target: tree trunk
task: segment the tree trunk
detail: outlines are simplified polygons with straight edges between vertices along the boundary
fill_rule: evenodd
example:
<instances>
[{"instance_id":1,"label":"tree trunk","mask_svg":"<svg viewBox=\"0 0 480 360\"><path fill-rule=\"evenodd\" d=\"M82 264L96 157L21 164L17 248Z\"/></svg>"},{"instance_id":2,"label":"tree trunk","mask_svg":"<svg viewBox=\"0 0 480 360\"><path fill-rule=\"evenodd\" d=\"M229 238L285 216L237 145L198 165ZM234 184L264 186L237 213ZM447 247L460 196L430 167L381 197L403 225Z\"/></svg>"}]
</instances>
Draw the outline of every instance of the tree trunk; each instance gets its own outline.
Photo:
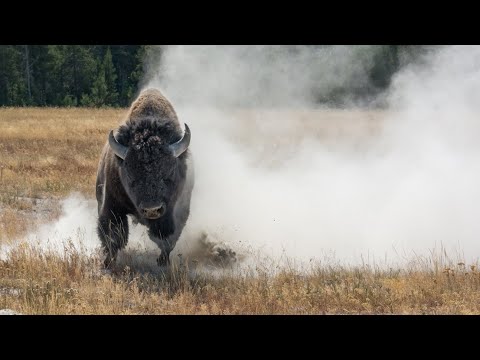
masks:
<instances>
[{"instance_id":1,"label":"tree trunk","mask_svg":"<svg viewBox=\"0 0 480 360\"><path fill-rule=\"evenodd\" d=\"M80 98L79 93L78 87L77 70L77 53L75 45L73 47L73 60L74 80L74 88L76 100L76 102L75 106L78 106Z\"/></svg>"},{"instance_id":2,"label":"tree trunk","mask_svg":"<svg viewBox=\"0 0 480 360\"><path fill-rule=\"evenodd\" d=\"M30 68L29 53L29 49L28 45L24 45L25 55L26 73L26 77L28 93L28 98L30 105L32 100L31 89L31 83Z\"/></svg>"}]
</instances>

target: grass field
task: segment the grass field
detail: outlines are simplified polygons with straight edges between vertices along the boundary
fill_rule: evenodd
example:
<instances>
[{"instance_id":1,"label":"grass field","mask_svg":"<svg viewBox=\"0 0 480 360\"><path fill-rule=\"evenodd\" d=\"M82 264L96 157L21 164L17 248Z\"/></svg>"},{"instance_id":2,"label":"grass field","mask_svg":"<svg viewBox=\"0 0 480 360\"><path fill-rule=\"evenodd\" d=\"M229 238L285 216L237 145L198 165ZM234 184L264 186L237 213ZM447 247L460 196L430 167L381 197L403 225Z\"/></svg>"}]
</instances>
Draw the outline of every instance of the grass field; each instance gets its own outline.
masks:
<instances>
[{"instance_id":1,"label":"grass field","mask_svg":"<svg viewBox=\"0 0 480 360\"><path fill-rule=\"evenodd\" d=\"M480 274L475 265L449 261L446 254L428 260L412 259L409 265L401 269L380 269L368 264L358 267L346 267L329 263L312 265L306 270L292 265L274 273L261 265L251 272L233 273L226 270L220 277L203 273L195 275L184 266L177 266L162 274L137 271L134 267L126 267L112 274L99 272L101 260L95 256L87 256L67 247L62 255L28 246L17 247L7 258L0 260L0 309L7 308L25 314L480 314ZM12 244L42 223L56 219L59 215L58 201L72 192L80 192L88 198L94 198L94 186L98 158L109 130L117 125L127 110L121 109L75 109L0 108L0 245ZM373 133L379 120L371 113L364 113L366 133ZM348 136L351 126L345 121L342 128L322 130L342 132ZM310 115L301 114L302 122ZM341 113L329 115L342 118ZM239 139L248 135L239 133Z\"/></svg>"}]
</instances>

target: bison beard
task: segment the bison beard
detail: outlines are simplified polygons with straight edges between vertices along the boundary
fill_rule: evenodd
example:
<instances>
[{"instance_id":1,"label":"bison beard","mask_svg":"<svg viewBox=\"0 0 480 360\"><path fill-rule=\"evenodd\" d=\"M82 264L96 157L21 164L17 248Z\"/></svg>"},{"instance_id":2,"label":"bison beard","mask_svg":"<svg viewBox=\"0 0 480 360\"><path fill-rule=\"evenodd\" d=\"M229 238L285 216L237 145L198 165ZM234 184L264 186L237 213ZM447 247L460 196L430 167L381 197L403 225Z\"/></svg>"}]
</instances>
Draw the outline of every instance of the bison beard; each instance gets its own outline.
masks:
<instances>
[{"instance_id":1,"label":"bison beard","mask_svg":"<svg viewBox=\"0 0 480 360\"><path fill-rule=\"evenodd\" d=\"M169 101L158 90L150 89L141 93L131 106L126 120L119 128L115 136L111 130L102 153L97 173L96 194L98 205L98 224L97 231L106 256L104 263L105 267L111 267L115 261L117 253L127 245L129 232L127 215L133 216L135 220L147 227L149 236L161 249L161 254L158 260L158 265L166 265L169 261L169 254L173 249L189 217L190 199L193 186L193 171L188 171L190 131L187 125L183 134L175 112Z\"/></svg>"}]
</instances>

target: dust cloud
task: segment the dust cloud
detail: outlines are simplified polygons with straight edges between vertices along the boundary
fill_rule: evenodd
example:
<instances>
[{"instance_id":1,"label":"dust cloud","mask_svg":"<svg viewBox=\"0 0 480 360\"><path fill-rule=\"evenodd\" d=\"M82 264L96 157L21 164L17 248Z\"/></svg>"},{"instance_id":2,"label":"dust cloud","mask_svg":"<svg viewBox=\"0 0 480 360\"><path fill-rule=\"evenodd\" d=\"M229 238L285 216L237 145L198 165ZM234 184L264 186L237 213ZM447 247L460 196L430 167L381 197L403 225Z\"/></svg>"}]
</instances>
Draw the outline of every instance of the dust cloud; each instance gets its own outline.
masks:
<instances>
[{"instance_id":1,"label":"dust cloud","mask_svg":"<svg viewBox=\"0 0 480 360\"><path fill-rule=\"evenodd\" d=\"M242 244L255 251L304 260L331 257L350 263L366 261L389 262L442 251L474 262L480 254L480 185L480 46L448 46L427 54L421 63L406 66L396 74L389 89L383 95L388 105L388 110L318 109L308 96L314 88L325 89L338 84L368 87L365 71L371 64L371 58L359 55L362 47L334 47L331 51L302 48L296 53L283 53L279 47L267 52L264 47L198 47L181 46L167 48L162 58L162 78L153 77L144 85L159 87L177 105L181 120L189 124L192 130L192 150L195 157L196 181L190 224L235 244Z\"/></svg>"}]
</instances>

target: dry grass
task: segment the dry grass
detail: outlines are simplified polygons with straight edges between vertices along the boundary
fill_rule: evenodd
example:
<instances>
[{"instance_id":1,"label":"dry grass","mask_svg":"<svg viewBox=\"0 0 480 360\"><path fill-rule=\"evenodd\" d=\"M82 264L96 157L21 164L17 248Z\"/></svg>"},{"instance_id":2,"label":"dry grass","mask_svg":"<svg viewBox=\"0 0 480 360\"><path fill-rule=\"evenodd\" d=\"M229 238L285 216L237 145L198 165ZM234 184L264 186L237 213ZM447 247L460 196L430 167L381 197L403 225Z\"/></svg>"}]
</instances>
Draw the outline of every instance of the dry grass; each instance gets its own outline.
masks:
<instances>
[{"instance_id":1,"label":"dry grass","mask_svg":"<svg viewBox=\"0 0 480 360\"><path fill-rule=\"evenodd\" d=\"M288 266L274 275L267 270L256 269L234 274L226 270L220 277L209 274L194 274L183 266L172 268L162 274L143 272L125 267L111 275L101 274L99 257L85 255L67 246L61 255L23 245L13 251L8 258L0 261L0 309L7 308L26 314L338 314L480 314L480 275L475 265L452 262L442 258L433 258L428 261L413 259L412 264L401 269L383 270L366 266L357 268L328 264L319 264L303 269ZM92 198L98 157L109 129L117 125L126 110L2 108L0 112L0 165L3 169L0 178L0 244L13 241L40 223L58 216L56 201L37 203L35 199L59 199L74 190Z\"/></svg>"},{"instance_id":2,"label":"dry grass","mask_svg":"<svg viewBox=\"0 0 480 360\"><path fill-rule=\"evenodd\" d=\"M184 267L173 268L160 275L138 273L127 267L113 275L102 275L98 270L101 262L95 257L87 257L67 248L62 256L36 250L29 247L23 247L16 250L8 260L0 262L0 308L8 308L26 314L476 314L480 313L480 274L475 267L466 267L462 264L436 270L426 267L418 269L412 267L401 270L381 270L368 267L348 268L337 266L315 266L303 271L287 268L275 275L256 270L234 275L226 270L223 276L193 275Z\"/></svg>"},{"instance_id":3,"label":"dry grass","mask_svg":"<svg viewBox=\"0 0 480 360\"><path fill-rule=\"evenodd\" d=\"M10 108L0 108L0 165L3 169L1 179L1 185L2 203L17 196L37 197L46 195L53 196L64 196L74 189L89 195L93 195L94 184L99 153L106 140L106 135L110 129L118 124L126 110L103 109L91 110L81 108L63 109Z\"/></svg>"}]
</instances>

